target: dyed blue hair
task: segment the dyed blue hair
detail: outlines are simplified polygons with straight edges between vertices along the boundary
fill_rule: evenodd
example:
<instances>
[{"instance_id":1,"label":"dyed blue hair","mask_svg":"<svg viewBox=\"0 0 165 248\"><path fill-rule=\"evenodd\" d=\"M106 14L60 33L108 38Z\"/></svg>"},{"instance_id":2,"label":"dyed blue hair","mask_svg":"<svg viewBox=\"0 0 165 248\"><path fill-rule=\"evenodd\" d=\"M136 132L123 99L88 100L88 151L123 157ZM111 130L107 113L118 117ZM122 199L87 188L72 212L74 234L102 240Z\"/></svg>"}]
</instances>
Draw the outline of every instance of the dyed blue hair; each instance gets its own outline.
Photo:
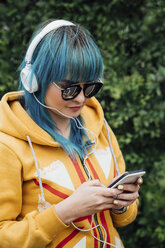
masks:
<instances>
[{"instance_id":1,"label":"dyed blue hair","mask_svg":"<svg viewBox=\"0 0 165 248\"><path fill-rule=\"evenodd\" d=\"M103 75L103 63L101 54L98 47L90 33L82 27L78 25L74 26L64 26L50 32L43 38L37 46L33 54L32 61L32 69L36 76L39 84L39 89L35 94L38 99L44 104L45 100L45 96L50 83L54 82L58 83L64 81L70 74L70 81L77 82L81 79L82 82L99 80ZM40 105L35 99L33 95L25 90L20 79L20 84L19 89L24 89L25 93L25 106L30 112L32 118L38 125L51 135L53 139L57 141L64 149L68 153L73 157L77 153L81 156L86 152L86 148L90 143L88 136L83 129L78 129L73 120L71 120L71 133L69 141L53 129L57 128L50 115L47 109ZM39 27L33 37L40 32L43 27L47 25L50 21L46 22ZM25 59L24 59L21 70L25 67ZM83 122L81 116L77 117Z\"/></svg>"}]
</instances>

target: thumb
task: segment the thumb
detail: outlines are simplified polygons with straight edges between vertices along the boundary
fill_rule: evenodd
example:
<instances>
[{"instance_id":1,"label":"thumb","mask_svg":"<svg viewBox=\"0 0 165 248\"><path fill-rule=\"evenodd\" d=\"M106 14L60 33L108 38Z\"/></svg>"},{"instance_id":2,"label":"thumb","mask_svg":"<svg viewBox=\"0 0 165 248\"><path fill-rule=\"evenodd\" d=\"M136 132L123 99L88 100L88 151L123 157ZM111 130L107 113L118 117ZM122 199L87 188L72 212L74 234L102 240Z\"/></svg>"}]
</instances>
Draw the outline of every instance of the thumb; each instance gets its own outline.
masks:
<instances>
[{"instance_id":1,"label":"thumb","mask_svg":"<svg viewBox=\"0 0 165 248\"><path fill-rule=\"evenodd\" d=\"M105 187L106 186L102 184L99 179L95 179L90 181L90 185L93 186Z\"/></svg>"}]
</instances>

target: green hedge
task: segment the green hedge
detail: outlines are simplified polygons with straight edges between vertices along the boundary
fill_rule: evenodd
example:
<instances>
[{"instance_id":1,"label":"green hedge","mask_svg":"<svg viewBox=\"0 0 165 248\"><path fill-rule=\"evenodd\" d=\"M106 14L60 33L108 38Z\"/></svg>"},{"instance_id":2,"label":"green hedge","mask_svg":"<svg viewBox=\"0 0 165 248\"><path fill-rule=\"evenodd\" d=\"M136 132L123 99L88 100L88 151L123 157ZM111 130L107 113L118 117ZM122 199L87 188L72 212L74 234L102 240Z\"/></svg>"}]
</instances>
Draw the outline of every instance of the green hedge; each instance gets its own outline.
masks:
<instances>
[{"instance_id":1,"label":"green hedge","mask_svg":"<svg viewBox=\"0 0 165 248\"><path fill-rule=\"evenodd\" d=\"M118 138L119 143L124 155L128 170L135 169L145 169L147 173L144 179L144 183L140 191L140 200L139 213L136 221L125 228L120 228L119 230L124 241L126 247L135 248L144 247L161 248L165 247L165 212L164 203L165 181L165 152L164 148L165 132L165 127L164 123L165 117L165 47L164 43L165 25L164 19L165 13L165 4L164 0L106 0L92 2L80 0L71 1L49 0L32 1L28 0L9 0L4 3L0 3L0 20L1 24L0 35L0 97L7 91L16 89L18 84L18 67L22 60L29 40L32 32L37 24L49 18L61 18L71 20L81 24L89 29L95 37L102 52L105 66L105 83L104 88L98 97L105 111L105 115L107 119Z\"/></svg>"}]
</instances>

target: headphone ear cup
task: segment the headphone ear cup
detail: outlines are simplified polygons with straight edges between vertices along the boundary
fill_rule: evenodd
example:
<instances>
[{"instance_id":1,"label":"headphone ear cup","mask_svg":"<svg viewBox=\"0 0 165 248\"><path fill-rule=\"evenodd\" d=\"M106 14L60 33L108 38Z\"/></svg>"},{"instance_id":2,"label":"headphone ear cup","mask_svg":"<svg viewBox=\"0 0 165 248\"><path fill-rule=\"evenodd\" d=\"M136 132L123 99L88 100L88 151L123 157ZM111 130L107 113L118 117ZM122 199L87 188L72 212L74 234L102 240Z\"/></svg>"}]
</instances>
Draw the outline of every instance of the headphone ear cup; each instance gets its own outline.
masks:
<instances>
[{"instance_id":1,"label":"headphone ear cup","mask_svg":"<svg viewBox=\"0 0 165 248\"><path fill-rule=\"evenodd\" d=\"M26 68L23 68L20 74L21 80L24 87L29 93L32 93L38 91L38 84L37 79L34 73L33 72L33 76L32 73L32 68L31 64L29 64L24 67ZM31 79L31 74L32 76L32 80Z\"/></svg>"}]
</instances>

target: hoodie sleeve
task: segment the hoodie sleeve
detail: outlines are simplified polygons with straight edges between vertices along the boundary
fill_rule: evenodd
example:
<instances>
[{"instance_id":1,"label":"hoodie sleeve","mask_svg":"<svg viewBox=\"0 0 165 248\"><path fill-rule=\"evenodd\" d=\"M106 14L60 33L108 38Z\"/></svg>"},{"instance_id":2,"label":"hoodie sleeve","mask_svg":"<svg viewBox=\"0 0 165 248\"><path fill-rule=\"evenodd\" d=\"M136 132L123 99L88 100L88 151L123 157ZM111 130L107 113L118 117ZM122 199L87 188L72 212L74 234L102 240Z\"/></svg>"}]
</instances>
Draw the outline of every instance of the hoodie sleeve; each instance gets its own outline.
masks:
<instances>
[{"instance_id":1,"label":"hoodie sleeve","mask_svg":"<svg viewBox=\"0 0 165 248\"><path fill-rule=\"evenodd\" d=\"M113 220L114 225L117 227L125 226L133 222L135 219L137 215L137 207L138 201L135 201L134 203L130 205L127 211L121 214L120 213L118 214L111 211L111 216Z\"/></svg>"},{"instance_id":2,"label":"hoodie sleeve","mask_svg":"<svg viewBox=\"0 0 165 248\"><path fill-rule=\"evenodd\" d=\"M138 209L138 200L132 204L130 205L128 210L124 213L120 214L113 213L111 210L111 215L113 222L116 227L125 226L129 224L134 221L137 215ZM120 150L118 142L113 132L109 127L110 136L113 149L116 159L118 167L120 174L124 173L125 171L125 163L121 150ZM116 174L116 170L115 173L113 174Z\"/></svg>"},{"instance_id":3,"label":"hoodie sleeve","mask_svg":"<svg viewBox=\"0 0 165 248\"><path fill-rule=\"evenodd\" d=\"M40 213L36 211L29 212L22 220L19 220L19 216L21 215L22 201L22 167L20 162L15 153L10 149L6 146L0 143L0 241L1 239L0 246L2 248L38 248L42 248L50 243L57 234L63 230L69 227L64 224L57 216L53 206L47 209Z\"/></svg>"}]
</instances>

